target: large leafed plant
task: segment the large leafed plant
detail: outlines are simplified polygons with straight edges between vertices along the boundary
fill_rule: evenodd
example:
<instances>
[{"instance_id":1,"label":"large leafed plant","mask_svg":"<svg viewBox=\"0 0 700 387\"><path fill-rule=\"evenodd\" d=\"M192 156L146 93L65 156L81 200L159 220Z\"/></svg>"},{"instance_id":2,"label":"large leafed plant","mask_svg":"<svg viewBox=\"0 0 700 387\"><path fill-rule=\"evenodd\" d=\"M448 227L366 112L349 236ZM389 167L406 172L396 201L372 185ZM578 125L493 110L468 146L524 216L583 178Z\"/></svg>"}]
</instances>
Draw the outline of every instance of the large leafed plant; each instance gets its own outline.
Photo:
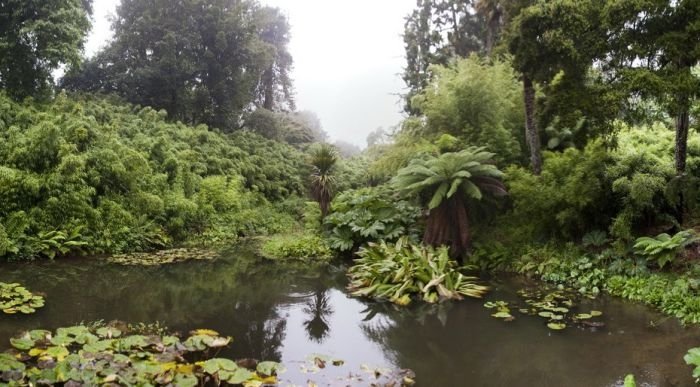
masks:
<instances>
[{"instance_id":1,"label":"large leafed plant","mask_svg":"<svg viewBox=\"0 0 700 387\"><path fill-rule=\"evenodd\" d=\"M406 167L400 170L393 180L394 186L406 195L417 196L429 211L423 240L424 244L435 246L446 245L450 247L450 256L459 258L471 248L471 235L467 210L468 201L479 201L487 194L498 196L507 195L506 189L501 181L503 174L491 161L494 154L477 147L471 147L461 151L445 153L439 156L422 159L415 159Z\"/></svg>"}]
</instances>

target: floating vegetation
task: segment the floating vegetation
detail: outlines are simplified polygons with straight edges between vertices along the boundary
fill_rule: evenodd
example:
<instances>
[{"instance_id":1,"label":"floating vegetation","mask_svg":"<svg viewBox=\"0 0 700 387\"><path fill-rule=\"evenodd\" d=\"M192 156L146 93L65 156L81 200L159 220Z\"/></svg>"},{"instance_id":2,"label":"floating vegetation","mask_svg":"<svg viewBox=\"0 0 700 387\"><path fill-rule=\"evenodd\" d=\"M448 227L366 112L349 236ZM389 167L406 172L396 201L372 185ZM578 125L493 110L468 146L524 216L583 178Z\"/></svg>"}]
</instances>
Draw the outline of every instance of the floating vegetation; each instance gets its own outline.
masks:
<instances>
[{"instance_id":1,"label":"floating vegetation","mask_svg":"<svg viewBox=\"0 0 700 387\"><path fill-rule=\"evenodd\" d=\"M575 313L571 310L575 307L574 299L576 294L560 289L548 292L540 290L522 289L517 292L524 299L525 305L515 305L512 307L523 314L541 317L547 320L546 325L550 330L562 330L569 326L575 325L592 328L599 328L606 325L601 321L590 321L594 318L602 316L602 312L597 310ZM484 304L485 308L497 310L490 316L508 321L512 321L516 318L510 314L511 310L508 302L502 301L489 301Z\"/></svg>"},{"instance_id":2,"label":"floating vegetation","mask_svg":"<svg viewBox=\"0 0 700 387\"><path fill-rule=\"evenodd\" d=\"M58 329L53 333L47 330L32 330L10 340L13 349L0 355L0 382L12 385L168 385L187 386L231 384L256 386L277 384L277 372L283 372L283 366L274 362L245 361L245 365L226 358L216 358L209 355L230 344L232 338L221 336L213 330L203 329L192 331L184 341L174 335L144 335L132 334L114 326L91 327L80 325Z\"/></svg>"},{"instance_id":3,"label":"floating vegetation","mask_svg":"<svg viewBox=\"0 0 700 387\"><path fill-rule=\"evenodd\" d=\"M403 237L394 244L389 244L383 241L377 244L371 243L365 248L360 249L354 266L349 269L350 284L348 286L351 295L381 299L386 299L398 305L408 305L412 300L413 295L419 296L424 302L433 303L450 299L461 300L465 296L480 298L488 291L488 287L477 284L478 278L463 275L450 258L446 246L435 249L411 243L407 238Z\"/></svg>"},{"instance_id":4,"label":"floating vegetation","mask_svg":"<svg viewBox=\"0 0 700 387\"><path fill-rule=\"evenodd\" d=\"M493 302L485 302L484 307L491 309L495 309L495 313L491 315L492 317L502 319L505 321L513 321L515 318L511 315L509 306L507 302L501 301L497 301Z\"/></svg>"},{"instance_id":5,"label":"floating vegetation","mask_svg":"<svg viewBox=\"0 0 700 387\"><path fill-rule=\"evenodd\" d=\"M136 253L113 255L107 258L107 262L125 265L155 266L192 260L212 260L218 257L217 253L213 251L204 249L182 248L163 250L151 253Z\"/></svg>"},{"instance_id":6,"label":"floating vegetation","mask_svg":"<svg viewBox=\"0 0 700 387\"><path fill-rule=\"evenodd\" d=\"M379 387L407 387L415 385L415 373L409 369L397 369L378 367L373 367L363 363L360 367L360 372L349 371L342 377L334 377L332 381L330 380L323 382L310 377L307 386L333 385L354 386L365 385ZM310 354L306 359L299 367L299 371L303 374L318 375L316 376L325 377L323 370L331 366L337 368L342 367L346 364L343 360L337 359L321 354Z\"/></svg>"},{"instance_id":7,"label":"floating vegetation","mask_svg":"<svg viewBox=\"0 0 700 387\"><path fill-rule=\"evenodd\" d=\"M0 282L0 310L7 314L14 314L18 313L29 314L34 313L39 308L43 307L45 302L43 297L32 293L18 283L4 283Z\"/></svg>"}]
</instances>

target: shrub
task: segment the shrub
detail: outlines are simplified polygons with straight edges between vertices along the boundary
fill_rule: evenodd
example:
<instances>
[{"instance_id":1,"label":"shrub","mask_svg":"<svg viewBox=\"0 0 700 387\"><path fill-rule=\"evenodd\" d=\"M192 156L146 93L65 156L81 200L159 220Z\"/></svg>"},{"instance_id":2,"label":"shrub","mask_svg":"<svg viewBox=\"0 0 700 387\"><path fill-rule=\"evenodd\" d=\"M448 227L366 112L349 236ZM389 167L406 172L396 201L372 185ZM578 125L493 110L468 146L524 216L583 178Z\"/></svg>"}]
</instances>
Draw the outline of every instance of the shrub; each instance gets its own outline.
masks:
<instances>
[{"instance_id":1,"label":"shrub","mask_svg":"<svg viewBox=\"0 0 700 387\"><path fill-rule=\"evenodd\" d=\"M477 278L463 275L450 258L447 247L434 248L413 244L407 237L402 237L394 244L389 244L384 241L377 244L371 243L356 253L359 257L348 271L350 282L348 288L353 296L361 296L388 300L399 305L409 305L412 296L420 297L424 301L431 303L452 299L461 299L465 296L481 298L489 288L476 283Z\"/></svg>"},{"instance_id":2,"label":"shrub","mask_svg":"<svg viewBox=\"0 0 700 387\"><path fill-rule=\"evenodd\" d=\"M334 249L341 251L349 251L369 241L377 241L381 240L394 241L403 235L418 236L419 232L416 222L420 214L420 210L406 201L395 197L387 185L378 187L358 189L344 192L336 197L332 203L331 213L324 219L324 223L328 230L329 245Z\"/></svg>"},{"instance_id":3,"label":"shrub","mask_svg":"<svg viewBox=\"0 0 700 387\"><path fill-rule=\"evenodd\" d=\"M323 259L327 259L331 257L332 253L325 240L318 236L305 234L283 234L269 237L264 241L261 250L263 256L274 259L285 259L289 258L298 259L306 259L310 258Z\"/></svg>"}]
</instances>

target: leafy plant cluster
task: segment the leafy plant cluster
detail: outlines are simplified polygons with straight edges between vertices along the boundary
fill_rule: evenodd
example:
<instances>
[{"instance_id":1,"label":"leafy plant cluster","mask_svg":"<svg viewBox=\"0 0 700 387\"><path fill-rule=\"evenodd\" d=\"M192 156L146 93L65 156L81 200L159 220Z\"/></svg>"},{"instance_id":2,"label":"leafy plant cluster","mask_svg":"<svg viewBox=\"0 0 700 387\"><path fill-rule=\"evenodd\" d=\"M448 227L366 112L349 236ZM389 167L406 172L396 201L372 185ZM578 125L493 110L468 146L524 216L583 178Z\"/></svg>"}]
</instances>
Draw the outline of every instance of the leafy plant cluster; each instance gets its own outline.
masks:
<instances>
[{"instance_id":1,"label":"leafy plant cluster","mask_svg":"<svg viewBox=\"0 0 700 387\"><path fill-rule=\"evenodd\" d=\"M352 296L367 297L387 300L398 305L407 305L416 297L428 303L434 303L452 299L460 300L464 296L480 298L488 291L488 287L477 284L477 277L465 276L450 258L447 247L433 248L411 243L407 237L401 237L394 245L385 241L370 244L357 252L358 258L348 272L350 280L348 288Z\"/></svg>"},{"instance_id":2,"label":"leafy plant cluster","mask_svg":"<svg viewBox=\"0 0 700 387\"><path fill-rule=\"evenodd\" d=\"M73 384L100 385L107 384L130 385L163 385L196 386L205 384L222 385L239 385L252 382L276 384L276 373L282 369L279 363L266 361L257 363L253 369L248 369L229 359L212 357L213 353L230 344L232 338L220 336L216 331L202 329L193 331L184 340L172 335L145 335L133 334L111 326L93 327L73 326L58 329L54 332L39 329L26 332L10 340L13 350L9 352L0 354L0 381L14 385L36 385Z\"/></svg>"},{"instance_id":3,"label":"leafy plant cluster","mask_svg":"<svg viewBox=\"0 0 700 387\"><path fill-rule=\"evenodd\" d=\"M523 274L530 275L549 282L573 289L587 296L594 297L602 291L630 300L638 301L654 307L666 314L677 318L682 322L688 324L700 323L700 284L692 269L682 273L674 273L654 272L649 270L649 261L645 258L619 256L609 250L592 256L570 245L565 247L544 246L539 248L531 247L522 257L511 262L511 269Z\"/></svg>"},{"instance_id":4,"label":"leafy plant cluster","mask_svg":"<svg viewBox=\"0 0 700 387\"><path fill-rule=\"evenodd\" d=\"M377 187L365 188L343 192L333 200L330 214L324 220L324 224L328 231L328 244L334 249L340 251L350 251L370 241L395 241L402 236L408 236L417 237L419 230L418 220L420 215L420 209L409 202L394 195L389 186L384 185Z\"/></svg>"},{"instance_id":5,"label":"leafy plant cluster","mask_svg":"<svg viewBox=\"0 0 700 387\"><path fill-rule=\"evenodd\" d=\"M32 293L24 287L17 283L6 283L0 282L0 310L7 314L13 314L17 313L28 314L34 313L38 309L44 306L45 301L43 296Z\"/></svg>"},{"instance_id":6,"label":"leafy plant cluster","mask_svg":"<svg viewBox=\"0 0 700 387\"><path fill-rule=\"evenodd\" d=\"M309 259L313 258L318 259L328 259L332 257L332 252L325 239L317 235L312 235L305 233L292 233L290 234L281 234L267 237L263 243L260 250L263 256L274 259Z\"/></svg>"},{"instance_id":7,"label":"leafy plant cluster","mask_svg":"<svg viewBox=\"0 0 700 387\"><path fill-rule=\"evenodd\" d=\"M506 170L506 182L513 201L513 209L505 215L503 221L512 233L520 235L523 242L529 239L544 240L551 238L562 240L573 240L594 230L607 230L612 237L626 241L633 240L636 235L654 233L676 226L678 214L693 216L699 200L696 177L700 169L700 136L690 135L688 150L688 174L677 178L673 168L673 133L660 123L649 127L632 128L623 126L618 135L616 149L606 149L602 142L592 141L583 149L569 148L561 152L544 152L544 166L541 176L534 176L521 167L511 167Z\"/></svg>"},{"instance_id":8,"label":"leafy plant cluster","mask_svg":"<svg viewBox=\"0 0 700 387\"><path fill-rule=\"evenodd\" d=\"M118 103L102 98L60 95L49 103L16 103L0 94L0 203L0 257L23 259L41 256L49 257L78 252L86 253L143 251L189 240L234 240L238 236L281 231L294 224L294 218L287 212L278 210L285 199L304 193L304 177L307 173L303 154L288 146L245 131L225 136L202 125L194 127L165 121L165 112Z\"/></svg>"}]
</instances>

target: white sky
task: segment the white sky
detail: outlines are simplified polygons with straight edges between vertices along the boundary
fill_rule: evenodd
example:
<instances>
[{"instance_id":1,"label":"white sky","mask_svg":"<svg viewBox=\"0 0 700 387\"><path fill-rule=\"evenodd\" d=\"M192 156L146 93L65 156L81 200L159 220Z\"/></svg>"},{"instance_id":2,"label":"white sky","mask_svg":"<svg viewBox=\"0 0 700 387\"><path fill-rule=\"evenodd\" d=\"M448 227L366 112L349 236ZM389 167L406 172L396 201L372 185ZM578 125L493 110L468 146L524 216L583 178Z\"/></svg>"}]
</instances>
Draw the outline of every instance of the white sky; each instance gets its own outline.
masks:
<instances>
[{"instance_id":1,"label":"white sky","mask_svg":"<svg viewBox=\"0 0 700 387\"><path fill-rule=\"evenodd\" d=\"M295 61L293 75L298 109L314 111L333 140L343 140L365 147L367 134L380 126L387 128L398 124L402 117L399 93L403 92L404 84L400 76L405 63L402 37L404 17L415 7L415 0L259 0L264 4L279 7L288 17L292 27L290 49ZM86 45L86 53L89 57L108 41L111 37L108 15L114 13L118 0L94 0L94 19L93 28Z\"/></svg>"}]
</instances>

